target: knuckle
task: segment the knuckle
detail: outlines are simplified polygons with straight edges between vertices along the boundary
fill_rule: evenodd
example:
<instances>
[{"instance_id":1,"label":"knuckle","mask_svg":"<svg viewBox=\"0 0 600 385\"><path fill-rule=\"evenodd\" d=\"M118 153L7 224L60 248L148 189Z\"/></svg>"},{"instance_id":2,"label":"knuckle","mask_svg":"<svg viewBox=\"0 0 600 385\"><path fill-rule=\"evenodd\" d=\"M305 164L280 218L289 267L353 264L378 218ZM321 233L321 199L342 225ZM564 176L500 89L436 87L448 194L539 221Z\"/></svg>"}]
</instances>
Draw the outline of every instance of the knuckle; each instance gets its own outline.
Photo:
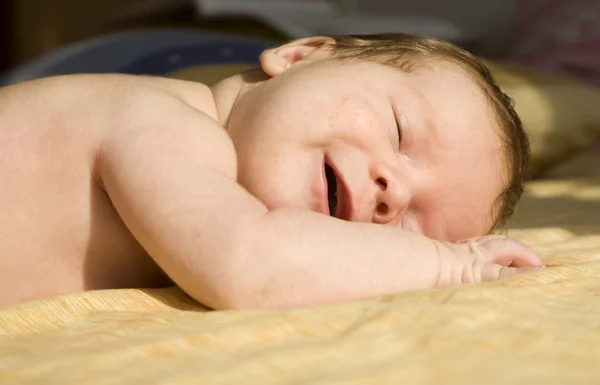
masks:
<instances>
[{"instance_id":1,"label":"knuckle","mask_svg":"<svg viewBox=\"0 0 600 385\"><path fill-rule=\"evenodd\" d=\"M478 263L477 260L473 260L469 262L468 262L463 265L462 280L461 284L469 284L476 283L475 274L477 267Z\"/></svg>"}]
</instances>

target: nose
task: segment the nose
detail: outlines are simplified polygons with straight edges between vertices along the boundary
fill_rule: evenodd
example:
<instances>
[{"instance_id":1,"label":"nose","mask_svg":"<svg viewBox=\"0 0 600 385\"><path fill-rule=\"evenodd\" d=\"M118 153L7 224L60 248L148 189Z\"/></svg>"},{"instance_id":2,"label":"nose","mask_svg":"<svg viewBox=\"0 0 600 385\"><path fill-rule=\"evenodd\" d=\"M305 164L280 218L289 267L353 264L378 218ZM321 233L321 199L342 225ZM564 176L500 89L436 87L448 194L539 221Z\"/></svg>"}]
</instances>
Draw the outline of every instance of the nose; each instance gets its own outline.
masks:
<instances>
[{"instance_id":1,"label":"nose","mask_svg":"<svg viewBox=\"0 0 600 385\"><path fill-rule=\"evenodd\" d=\"M373 222L381 224L397 224L401 222L404 213L408 207L412 197L411 189L407 179L400 176L398 172L387 167L383 166L379 166L373 176L374 182L377 188L375 200L375 206L373 214Z\"/></svg>"}]
</instances>

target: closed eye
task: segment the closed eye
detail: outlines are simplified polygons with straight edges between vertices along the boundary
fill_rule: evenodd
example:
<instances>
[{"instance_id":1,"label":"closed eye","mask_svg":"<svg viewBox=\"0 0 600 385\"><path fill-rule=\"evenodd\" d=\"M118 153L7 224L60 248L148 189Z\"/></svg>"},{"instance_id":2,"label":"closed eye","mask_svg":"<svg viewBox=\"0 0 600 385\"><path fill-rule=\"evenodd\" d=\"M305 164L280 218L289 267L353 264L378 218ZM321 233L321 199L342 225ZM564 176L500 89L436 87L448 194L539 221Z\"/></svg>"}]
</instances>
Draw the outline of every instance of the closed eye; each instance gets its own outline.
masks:
<instances>
[{"instance_id":1,"label":"closed eye","mask_svg":"<svg viewBox=\"0 0 600 385\"><path fill-rule=\"evenodd\" d=\"M399 148L402 142L402 127L400 123L397 118L395 120L396 124L398 139L398 146Z\"/></svg>"},{"instance_id":2,"label":"closed eye","mask_svg":"<svg viewBox=\"0 0 600 385\"><path fill-rule=\"evenodd\" d=\"M397 131L398 143L398 149L399 149L402 142L403 134L402 136L403 129L402 125L401 118L399 118L399 114L397 110L397 108L393 102L392 103L392 109L396 126Z\"/></svg>"}]
</instances>

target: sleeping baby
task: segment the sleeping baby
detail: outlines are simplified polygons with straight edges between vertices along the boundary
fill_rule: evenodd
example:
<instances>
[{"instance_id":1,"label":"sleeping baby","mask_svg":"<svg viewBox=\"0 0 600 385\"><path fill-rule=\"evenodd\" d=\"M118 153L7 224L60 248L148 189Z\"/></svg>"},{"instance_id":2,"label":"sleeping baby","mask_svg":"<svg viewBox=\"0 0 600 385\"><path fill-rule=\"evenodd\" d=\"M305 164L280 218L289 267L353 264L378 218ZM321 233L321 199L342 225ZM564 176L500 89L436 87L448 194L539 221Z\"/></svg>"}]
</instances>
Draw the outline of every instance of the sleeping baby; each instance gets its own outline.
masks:
<instances>
[{"instance_id":1,"label":"sleeping baby","mask_svg":"<svg viewBox=\"0 0 600 385\"><path fill-rule=\"evenodd\" d=\"M307 37L263 52L260 68L225 79L211 88L199 83L154 77L108 74L51 77L0 88L0 213L0 307L62 294L98 289L164 287L175 284L199 302L215 309L262 309L289 308L360 299L383 294L497 280L530 272L543 266L543 261L522 243L490 233L508 219L521 194L528 153L527 138L507 96L502 93L479 60L454 45L437 39L405 35Z\"/></svg>"}]
</instances>

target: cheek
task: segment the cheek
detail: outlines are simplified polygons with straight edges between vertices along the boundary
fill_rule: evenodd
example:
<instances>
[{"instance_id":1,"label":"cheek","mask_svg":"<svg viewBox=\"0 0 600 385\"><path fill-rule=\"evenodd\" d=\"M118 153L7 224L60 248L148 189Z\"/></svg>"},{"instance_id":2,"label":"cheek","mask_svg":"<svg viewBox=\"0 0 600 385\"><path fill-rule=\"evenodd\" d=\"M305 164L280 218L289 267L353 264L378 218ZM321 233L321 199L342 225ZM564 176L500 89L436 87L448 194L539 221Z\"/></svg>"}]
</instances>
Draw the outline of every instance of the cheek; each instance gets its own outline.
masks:
<instances>
[{"instance_id":1,"label":"cheek","mask_svg":"<svg viewBox=\"0 0 600 385\"><path fill-rule=\"evenodd\" d=\"M363 147L376 146L380 146L388 141L390 135L387 135L386 126L379 111L368 103L359 101L350 101L345 103L341 104L337 112L332 118L332 126L339 130L341 136Z\"/></svg>"},{"instance_id":2,"label":"cheek","mask_svg":"<svg viewBox=\"0 0 600 385\"><path fill-rule=\"evenodd\" d=\"M238 182L270 209L279 208L307 208L310 198L310 186L319 171L320 159L319 154L306 151L301 148L287 144L283 144L275 147L254 148L246 152L239 159Z\"/></svg>"}]
</instances>

